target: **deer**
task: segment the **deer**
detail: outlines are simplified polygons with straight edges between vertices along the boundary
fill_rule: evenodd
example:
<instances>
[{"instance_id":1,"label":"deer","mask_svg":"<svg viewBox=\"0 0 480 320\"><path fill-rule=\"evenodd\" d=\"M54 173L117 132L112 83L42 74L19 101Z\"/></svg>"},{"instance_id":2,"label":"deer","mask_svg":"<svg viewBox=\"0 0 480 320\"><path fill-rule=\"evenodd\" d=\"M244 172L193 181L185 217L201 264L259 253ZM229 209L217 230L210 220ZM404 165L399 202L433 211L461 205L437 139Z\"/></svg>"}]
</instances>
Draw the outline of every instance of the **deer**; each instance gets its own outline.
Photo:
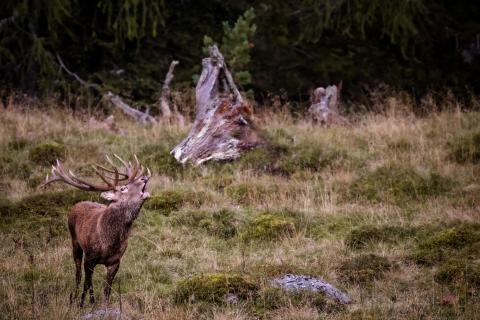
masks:
<instances>
[{"instance_id":1,"label":"deer","mask_svg":"<svg viewBox=\"0 0 480 320\"><path fill-rule=\"evenodd\" d=\"M92 279L95 266L99 264L106 267L106 279L104 287L104 295L106 303L109 303L110 295L113 281L119 269L120 262L127 248L128 240L133 223L139 215L142 205L150 195L146 190L147 184L152 175L148 167L145 175L145 169L139 162L136 156L134 165L121 159L118 155L114 155L122 164L126 172L121 172L110 158L106 156L111 168L96 164L92 167L104 184L94 184L78 177L71 171L67 172L59 159L52 167L52 177L47 176L45 182L38 187L43 188L54 182L62 182L79 189L89 191L101 192L100 196L109 202L109 205L88 201L77 202L71 209L68 216L68 228L71 238L73 257L75 265L75 289L70 296L70 303L78 299L78 291L82 276L82 258L85 276L83 290L79 306L83 307L87 291L90 295L90 305L95 303Z\"/></svg>"}]
</instances>

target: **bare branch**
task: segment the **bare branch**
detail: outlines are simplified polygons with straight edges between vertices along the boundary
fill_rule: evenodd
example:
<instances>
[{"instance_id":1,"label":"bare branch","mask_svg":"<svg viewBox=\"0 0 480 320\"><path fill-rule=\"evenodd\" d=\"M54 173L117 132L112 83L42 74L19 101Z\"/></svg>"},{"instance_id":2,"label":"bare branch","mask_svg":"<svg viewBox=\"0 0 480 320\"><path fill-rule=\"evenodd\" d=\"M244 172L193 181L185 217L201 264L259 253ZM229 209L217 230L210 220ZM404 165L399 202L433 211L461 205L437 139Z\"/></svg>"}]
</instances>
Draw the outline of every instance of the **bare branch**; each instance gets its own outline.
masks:
<instances>
[{"instance_id":1,"label":"bare branch","mask_svg":"<svg viewBox=\"0 0 480 320\"><path fill-rule=\"evenodd\" d=\"M109 91L102 95L102 99L106 100L110 102L115 106L120 109L126 114L134 118L134 119L142 124L157 123L156 119L148 114L149 113L144 113L138 110L133 108L126 103L124 101L121 97ZM102 93L102 89L99 85L95 84L88 83L75 73L69 70L66 66L58 53L57 52L56 56L59 63L62 69L68 74L76 79L79 83L88 88L95 89L97 92Z\"/></svg>"},{"instance_id":2,"label":"bare branch","mask_svg":"<svg viewBox=\"0 0 480 320\"><path fill-rule=\"evenodd\" d=\"M162 89L161 96L159 102L161 112L163 117L168 119L172 116L172 112L170 106L170 102L169 104L171 94L170 93L170 84L174 77L173 74L175 66L179 64L179 62L175 60L171 62L169 69L166 75Z\"/></svg>"},{"instance_id":3,"label":"bare branch","mask_svg":"<svg viewBox=\"0 0 480 320\"><path fill-rule=\"evenodd\" d=\"M68 74L76 79L79 83L88 88L92 88L99 92L101 92L100 88L98 85L89 83L84 80L75 73L69 70L66 66L58 53L56 53L56 56L59 63L62 69Z\"/></svg>"},{"instance_id":4,"label":"bare branch","mask_svg":"<svg viewBox=\"0 0 480 320\"><path fill-rule=\"evenodd\" d=\"M152 124L157 122L155 118L149 115L131 107L123 101L123 99L117 95L109 91L103 95L103 99L104 99L110 102L115 106L121 110L126 114L133 118L138 122L142 124Z\"/></svg>"}]
</instances>

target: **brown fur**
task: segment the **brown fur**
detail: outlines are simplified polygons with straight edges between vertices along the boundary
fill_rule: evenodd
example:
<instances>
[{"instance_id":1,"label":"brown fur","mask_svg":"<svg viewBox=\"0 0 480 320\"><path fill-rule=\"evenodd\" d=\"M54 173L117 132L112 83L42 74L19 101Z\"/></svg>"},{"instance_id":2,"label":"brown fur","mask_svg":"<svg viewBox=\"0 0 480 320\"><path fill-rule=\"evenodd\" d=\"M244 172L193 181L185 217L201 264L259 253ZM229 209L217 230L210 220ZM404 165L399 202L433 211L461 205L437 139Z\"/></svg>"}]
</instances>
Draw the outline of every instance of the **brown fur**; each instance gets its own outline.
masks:
<instances>
[{"instance_id":1,"label":"brown fur","mask_svg":"<svg viewBox=\"0 0 480 320\"><path fill-rule=\"evenodd\" d=\"M87 291L90 291L90 303L94 303L92 280L93 270L98 263L106 266L107 272L104 290L105 300L109 300L112 283L120 264L121 259L127 248L129 236L133 222L137 217L145 199L149 196L145 189L148 179L147 177L142 177L126 186L109 192L108 195L101 194L105 198L113 199L109 206L93 202L79 202L72 207L68 219L68 226L72 241L73 253L76 269L75 292L71 300L76 299L81 279L81 267L83 258L85 277L83 290L80 305L83 305Z\"/></svg>"}]
</instances>

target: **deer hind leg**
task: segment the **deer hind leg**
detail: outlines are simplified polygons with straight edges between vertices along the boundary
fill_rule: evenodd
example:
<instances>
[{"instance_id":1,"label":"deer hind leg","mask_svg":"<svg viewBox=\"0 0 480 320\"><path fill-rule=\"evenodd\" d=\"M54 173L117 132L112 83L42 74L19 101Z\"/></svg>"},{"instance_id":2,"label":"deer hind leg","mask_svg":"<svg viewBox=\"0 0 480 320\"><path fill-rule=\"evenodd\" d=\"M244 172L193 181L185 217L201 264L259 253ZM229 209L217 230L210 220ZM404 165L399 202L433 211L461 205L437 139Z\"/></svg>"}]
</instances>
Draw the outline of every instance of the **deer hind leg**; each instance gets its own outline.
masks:
<instances>
[{"instance_id":1,"label":"deer hind leg","mask_svg":"<svg viewBox=\"0 0 480 320\"><path fill-rule=\"evenodd\" d=\"M95 266L95 264L92 260L85 257L84 266L85 278L84 282L84 286L82 294L80 306L83 307L87 291L89 291L90 299L90 304L94 304L94 296L92 280L93 271Z\"/></svg>"},{"instance_id":2,"label":"deer hind leg","mask_svg":"<svg viewBox=\"0 0 480 320\"><path fill-rule=\"evenodd\" d=\"M81 280L82 274L82 265L83 251L79 245L75 240L72 244L73 244L73 256L75 264L76 271L75 274L75 287L74 291L70 296L70 303L77 299L78 295L78 291Z\"/></svg>"},{"instance_id":3,"label":"deer hind leg","mask_svg":"<svg viewBox=\"0 0 480 320\"><path fill-rule=\"evenodd\" d=\"M115 264L107 267L107 271L106 282L104 287L104 291L105 301L109 304L109 300L113 281L117 272L119 268L120 263L119 262Z\"/></svg>"}]
</instances>

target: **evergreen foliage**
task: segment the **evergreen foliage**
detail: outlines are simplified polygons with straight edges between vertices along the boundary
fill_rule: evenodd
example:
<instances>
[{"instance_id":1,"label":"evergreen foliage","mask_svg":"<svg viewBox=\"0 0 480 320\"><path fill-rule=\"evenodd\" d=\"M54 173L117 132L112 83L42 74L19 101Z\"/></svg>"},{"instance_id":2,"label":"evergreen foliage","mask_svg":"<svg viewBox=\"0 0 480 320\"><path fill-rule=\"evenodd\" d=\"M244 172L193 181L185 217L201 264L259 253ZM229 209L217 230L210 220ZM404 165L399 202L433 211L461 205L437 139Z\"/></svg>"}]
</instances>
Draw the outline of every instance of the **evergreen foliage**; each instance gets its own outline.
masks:
<instances>
[{"instance_id":1,"label":"evergreen foliage","mask_svg":"<svg viewBox=\"0 0 480 320\"><path fill-rule=\"evenodd\" d=\"M228 64L236 76L236 80L240 86L250 85L251 81L251 74L246 69L251 59L250 54L250 50L253 46L251 39L256 31L256 25L252 22L255 18L254 8L250 8L240 17L232 27L228 21L223 21L223 33L220 51L225 55ZM203 50L204 54L208 54L208 48L216 42L210 36L204 36L204 45Z\"/></svg>"},{"instance_id":2,"label":"evergreen foliage","mask_svg":"<svg viewBox=\"0 0 480 320\"><path fill-rule=\"evenodd\" d=\"M202 48L214 41L221 42L221 48L240 85L253 89L258 94L284 89L291 96L307 95L309 89L319 85L343 80L346 85L343 94L352 95L383 82L396 88L405 89L419 96L431 89L450 88L456 93L479 92L480 86L475 80L480 69L480 58L475 52L475 39L480 29L478 18L480 7L478 3L465 0L454 2L442 0L433 3L422 0L403 1L357 0L304 0L291 2L268 0L253 2L244 0L234 1L106 0L90 1L68 0L5 0L0 3L0 90L3 95L20 90L35 96L54 94L67 101L71 93L79 94L79 85L59 68L56 55L60 55L68 66L86 80L100 84L105 88L119 92L128 100L142 104L154 102L169 63L175 58L183 64L177 69L175 86L191 86L192 75L201 71Z\"/></svg>"}]
</instances>

